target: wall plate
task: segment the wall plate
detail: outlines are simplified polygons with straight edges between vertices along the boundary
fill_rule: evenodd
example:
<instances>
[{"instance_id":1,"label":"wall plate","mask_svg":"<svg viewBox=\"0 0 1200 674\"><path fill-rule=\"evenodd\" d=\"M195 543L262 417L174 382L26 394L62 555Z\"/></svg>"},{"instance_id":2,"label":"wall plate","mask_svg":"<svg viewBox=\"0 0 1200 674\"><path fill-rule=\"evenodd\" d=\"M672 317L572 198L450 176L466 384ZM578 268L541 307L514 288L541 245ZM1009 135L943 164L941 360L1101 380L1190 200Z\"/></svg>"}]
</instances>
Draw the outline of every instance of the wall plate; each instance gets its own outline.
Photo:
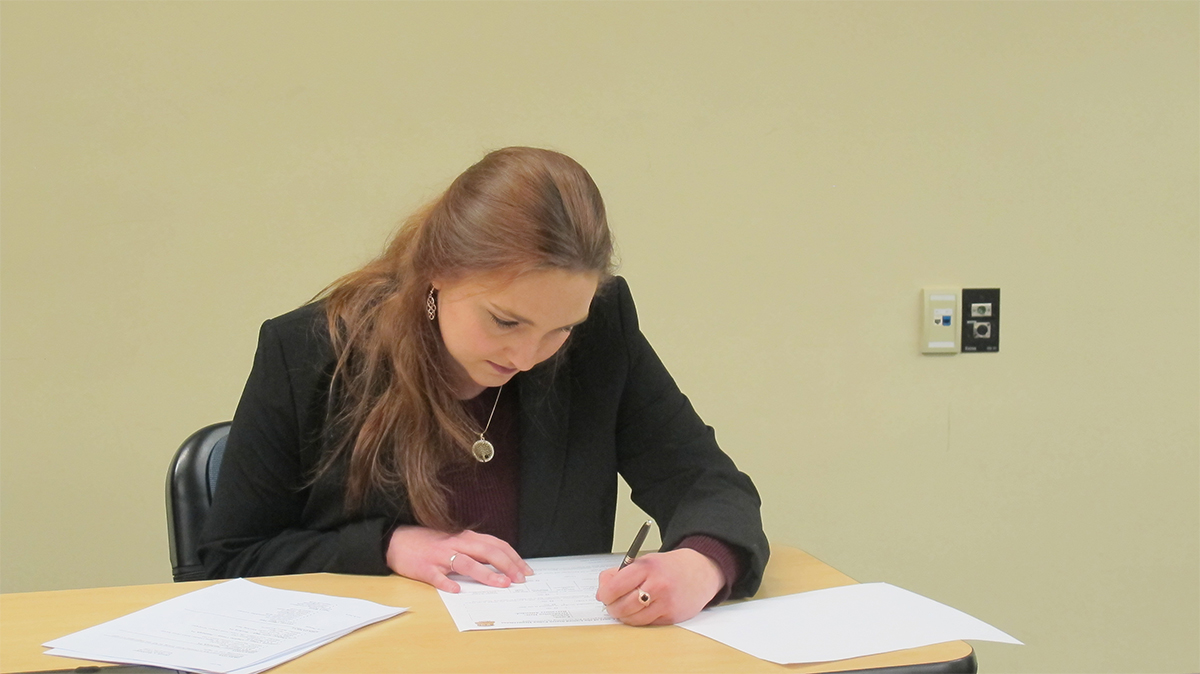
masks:
<instances>
[{"instance_id":1,"label":"wall plate","mask_svg":"<svg viewBox=\"0 0 1200 674\"><path fill-rule=\"evenodd\" d=\"M959 324L960 320L959 301L959 288L923 288L922 293L922 311L920 337L920 351L927 354L938 353L959 353Z\"/></svg>"},{"instance_id":2,"label":"wall plate","mask_svg":"<svg viewBox=\"0 0 1200 674\"><path fill-rule=\"evenodd\" d=\"M961 352L968 353L998 352L1000 340L1000 288L977 289L962 289L962 310L963 318L961 328Z\"/></svg>"}]
</instances>

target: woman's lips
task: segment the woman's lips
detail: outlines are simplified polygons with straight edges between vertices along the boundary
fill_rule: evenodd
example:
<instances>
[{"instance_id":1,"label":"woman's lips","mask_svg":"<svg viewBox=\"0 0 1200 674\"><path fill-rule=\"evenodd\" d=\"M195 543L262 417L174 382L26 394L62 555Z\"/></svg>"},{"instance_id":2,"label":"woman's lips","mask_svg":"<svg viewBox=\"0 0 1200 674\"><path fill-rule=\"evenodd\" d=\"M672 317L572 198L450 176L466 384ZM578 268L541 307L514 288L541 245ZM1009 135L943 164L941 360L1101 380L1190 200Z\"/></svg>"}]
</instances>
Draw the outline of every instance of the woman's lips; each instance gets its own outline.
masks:
<instances>
[{"instance_id":1,"label":"woman's lips","mask_svg":"<svg viewBox=\"0 0 1200 674\"><path fill-rule=\"evenodd\" d=\"M519 371L515 368L509 368L503 367L491 361L487 361L489 365L493 367L497 373L504 375L510 376L515 374Z\"/></svg>"}]
</instances>

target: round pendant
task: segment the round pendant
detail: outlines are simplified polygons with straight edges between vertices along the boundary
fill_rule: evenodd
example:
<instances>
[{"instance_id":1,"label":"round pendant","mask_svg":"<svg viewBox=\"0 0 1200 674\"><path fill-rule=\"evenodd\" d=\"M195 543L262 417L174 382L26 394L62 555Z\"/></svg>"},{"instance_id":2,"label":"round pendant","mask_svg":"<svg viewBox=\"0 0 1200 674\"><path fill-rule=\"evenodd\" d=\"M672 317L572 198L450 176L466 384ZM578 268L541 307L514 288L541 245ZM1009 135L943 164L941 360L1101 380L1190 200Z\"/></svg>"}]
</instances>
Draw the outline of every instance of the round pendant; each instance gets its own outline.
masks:
<instances>
[{"instance_id":1,"label":"round pendant","mask_svg":"<svg viewBox=\"0 0 1200 674\"><path fill-rule=\"evenodd\" d=\"M472 453L474 457L478 462L483 463L489 462L494 456L494 447L490 442L484 439L480 439L472 445Z\"/></svg>"}]
</instances>

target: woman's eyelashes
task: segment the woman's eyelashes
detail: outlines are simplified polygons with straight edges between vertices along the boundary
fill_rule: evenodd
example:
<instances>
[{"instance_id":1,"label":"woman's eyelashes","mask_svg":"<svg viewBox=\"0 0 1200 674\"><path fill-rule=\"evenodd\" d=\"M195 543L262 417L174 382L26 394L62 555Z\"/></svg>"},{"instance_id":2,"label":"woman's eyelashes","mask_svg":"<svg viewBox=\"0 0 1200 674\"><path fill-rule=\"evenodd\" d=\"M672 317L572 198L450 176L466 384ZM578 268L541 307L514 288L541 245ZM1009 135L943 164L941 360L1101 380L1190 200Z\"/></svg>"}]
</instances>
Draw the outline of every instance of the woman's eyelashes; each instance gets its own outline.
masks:
<instances>
[{"instance_id":1,"label":"woman's eyelashes","mask_svg":"<svg viewBox=\"0 0 1200 674\"><path fill-rule=\"evenodd\" d=\"M505 329L510 329L519 326L519 321L503 319L493 313L489 312L488 313L493 322L499 327ZM571 325L559 329L562 333L570 334L576 325Z\"/></svg>"},{"instance_id":2,"label":"woman's eyelashes","mask_svg":"<svg viewBox=\"0 0 1200 674\"><path fill-rule=\"evenodd\" d=\"M519 324L518 321L511 321L502 319L495 315L489 312L489 314L497 326L507 329L515 327Z\"/></svg>"}]
</instances>

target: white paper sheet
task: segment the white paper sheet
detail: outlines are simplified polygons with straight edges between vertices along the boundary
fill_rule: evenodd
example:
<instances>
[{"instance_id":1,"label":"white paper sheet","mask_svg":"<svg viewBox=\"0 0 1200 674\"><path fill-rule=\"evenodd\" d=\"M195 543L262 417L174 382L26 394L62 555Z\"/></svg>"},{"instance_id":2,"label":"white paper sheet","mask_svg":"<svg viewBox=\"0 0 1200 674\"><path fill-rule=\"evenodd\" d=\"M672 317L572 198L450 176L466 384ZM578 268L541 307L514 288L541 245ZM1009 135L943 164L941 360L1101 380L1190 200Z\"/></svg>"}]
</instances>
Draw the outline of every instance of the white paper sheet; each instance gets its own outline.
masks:
<instances>
[{"instance_id":1,"label":"white paper sheet","mask_svg":"<svg viewBox=\"0 0 1200 674\"><path fill-rule=\"evenodd\" d=\"M237 579L192 592L88 629L42 644L52 649L47 654L84 659L144 665L217 674L253 674L285 662L369 624L389 618L407 610L358 599L276 589Z\"/></svg>"},{"instance_id":2,"label":"white paper sheet","mask_svg":"<svg viewBox=\"0 0 1200 674\"><path fill-rule=\"evenodd\" d=\"M731 646L756 657L780 664L811 663L845 659L957 640L980 640L1016 644L1021 642L1001 631L956 609L886 583L869 583L820 590L723 606L707 610L679 626Z\"/></svg>"},{"instance_id":3,"label":"white paper sheet","mask_svg":"<svg viewBox=\"0 0 1200 674\"><path fill-rule=\"evenodd\" d=\"M603 604L595 599L600 571L620 565L623 554L601 554L566 557L542 558L526 560L536 573L526 577L526 583L514 583L507 588L495 588L483 585L467 577L455 574L451 577L460 584L461 591L457 593L439 592L459 631L520 628L612 624L620 622L608 615Z\"/></svg>"}]
</instances>

